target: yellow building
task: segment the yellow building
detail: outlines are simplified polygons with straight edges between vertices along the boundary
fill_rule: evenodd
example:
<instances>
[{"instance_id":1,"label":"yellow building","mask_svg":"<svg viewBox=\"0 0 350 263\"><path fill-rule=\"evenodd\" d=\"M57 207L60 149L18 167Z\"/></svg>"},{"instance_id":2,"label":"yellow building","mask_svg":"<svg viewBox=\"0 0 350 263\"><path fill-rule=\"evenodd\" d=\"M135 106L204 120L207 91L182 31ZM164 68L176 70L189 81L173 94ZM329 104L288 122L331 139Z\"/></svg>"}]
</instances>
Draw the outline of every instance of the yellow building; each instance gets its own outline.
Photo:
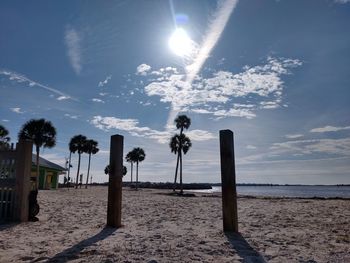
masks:
<instances>
[{"instance_id":1,"label":"yellow building","mask_svg":"<svg viewBox=\"0 0 350 263\"><path fill-rule=\"evenodd\" d=\"M39 189L43 189L47 190L52 189L57 189L58 187L59 175L64 174L66 170L66 169L60 166L41 157L39 157ZM32 153L32 162L31 177L36 177L36 155Z\"/></svg>"}]
</instances>

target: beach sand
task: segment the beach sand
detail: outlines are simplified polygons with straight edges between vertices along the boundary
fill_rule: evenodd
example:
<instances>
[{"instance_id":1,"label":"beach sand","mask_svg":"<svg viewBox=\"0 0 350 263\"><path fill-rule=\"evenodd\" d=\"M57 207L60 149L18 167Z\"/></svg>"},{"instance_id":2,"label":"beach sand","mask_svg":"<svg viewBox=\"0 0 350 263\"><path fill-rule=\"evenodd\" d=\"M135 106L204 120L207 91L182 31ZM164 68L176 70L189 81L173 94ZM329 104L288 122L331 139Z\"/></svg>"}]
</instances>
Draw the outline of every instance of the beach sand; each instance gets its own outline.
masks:
<instances>
[{"instance_id":1,"label":"beach sand","mask_svg":"<svg viewBox=\"0 0 350 263\"><path fill-rule=\"evenodd\" d=\"M243 197L238 199L239 235L225 235L222 230L221 196L196 193L196 197L182 197L166 195L172 191L142 189L138 191L123 188L123 204L122 219L123 227L118 229L106 228L107 187L100 186L87 189L63 189L39 192L39 202L41 210L38 216L39 221L0 226L0 262L174 262L338 262L350 262L350 200L336 200L253 198Z\"/></svg>"}]
</instances>

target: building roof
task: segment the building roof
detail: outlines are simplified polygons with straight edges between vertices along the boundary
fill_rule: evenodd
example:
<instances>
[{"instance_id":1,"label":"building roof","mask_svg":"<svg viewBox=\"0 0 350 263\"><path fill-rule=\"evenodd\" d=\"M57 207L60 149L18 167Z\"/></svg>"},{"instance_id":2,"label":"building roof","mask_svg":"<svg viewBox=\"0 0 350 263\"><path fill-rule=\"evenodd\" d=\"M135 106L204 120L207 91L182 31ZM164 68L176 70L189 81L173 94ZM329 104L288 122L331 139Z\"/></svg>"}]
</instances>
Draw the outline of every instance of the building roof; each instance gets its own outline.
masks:
<instances>
[{"instance_id":1,"label":"building roof","mask_svg":"<svg viewBox=\"0 0 350 263\"><path fill-rule=\"evenodd\" d=\"M62 171L66 171L66 168L63 167L47 160L39 156L39 164L42 168L43 167L55 170ZM32 154L32 164L35 165L36 165L36 154Z\"/></svg>"}]
</instances>

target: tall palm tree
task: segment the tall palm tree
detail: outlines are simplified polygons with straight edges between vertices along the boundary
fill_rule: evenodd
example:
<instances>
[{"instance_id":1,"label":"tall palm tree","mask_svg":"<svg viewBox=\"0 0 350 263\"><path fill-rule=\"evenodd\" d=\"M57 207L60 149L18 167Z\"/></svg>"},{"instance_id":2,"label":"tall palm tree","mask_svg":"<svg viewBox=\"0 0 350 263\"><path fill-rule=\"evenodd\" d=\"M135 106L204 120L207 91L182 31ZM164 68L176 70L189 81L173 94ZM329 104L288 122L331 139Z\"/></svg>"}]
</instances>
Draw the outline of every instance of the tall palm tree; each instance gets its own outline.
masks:
<instances>
[{"instance_id":1,"label":"tall palm tree","mask_svg":"<svg viewBox=\"0 0 350 263\"><path fill-rule=\"evenodd\" d=\"M5 149L9 148L9 144L10 138L8 135L9 135L9 131L2 125L0 125L0 149Z\"/></svg>"},{"instance_id":2,"label":"tall palm tree","mask_svg":"<svg viewBox=\"0 0 350 263\"><path fill-rule=\"evenodd\" d=\"M39 177L39 156L41 147L47 148L51 148L55 146L56 142L56 130L50 121L45 121L47 120L43 119L32 119L25 123L22 127L18 135L19 140L22 139L28 139L32 140L36 148L36 175L37 173L36 182L36 187L38 187Z\"/></svg>"},{"instance_id":3,"label":"tall palm tree","mask_svg":"<svg viewBox=\"0 0 350 263\"><path fill-rule=\"evenodd\" d=\"M99 150L98 146L98 142L90 139L91 140L87 140L85 146L85 152L89 154L88 169L87 173L86 182L85 188L87 188L89 176L90 166L91 159L91 155L92 155L96 154Z\"/></svg>"},{"instance_id":4,"label":"tall palm tree","mask_svg":"<svg viewBox=\"0 0 350 263\"><path fill-rule=\"evenodd\" d=\"M131 166L131 185L133 181L133 162L134 164L132 156L133 152L131 151L129 152L128 152L125 158L127 162L130 162Z\"/></svg>"},{"instance_id":5,"label":"tall palm tree","mask_svg":"<svg viewBox=\"0 0 350 263\"><path fill-rule=\"evenodd\" d=\"M72 137L69 143L69 148L73 154L74 153L77 152L79 157L78 160L78 165L76 179L76 183L75 187L77 190L78 186L78 182L80 169L81 155L83 153L87 150L86 149L85 145L87 140L86 136L82 135L74 135L76 136Z\"/></svg>"},{"instance_id":6,"label":"tall palm tree","mask_svg":"<svg viewBox=\"0 0 350 263\"><path fill-rule=\"evenodd\" d=\"M186 129L186 130L190 127L191 123L191 119L189 118L185 115L180 115L174 120L177 129L180 129L180 137L183 133L183 130ZM180 155L178 153L177 160L175 173L174 180L174 186L173 191L175 191L176 187L177 178L179 163L180 159Z\"/></svg>"},{"instance_id":7,"label":"tall palm tree","mask_svg":"<svg viewBox=\"0 0 350 263\"><path fill-rule=\"evenodd\" d=\"M189 138L184 134L178 135L180 134L177 134L172 137L169 145L171 149L171 152L173 152L178 155L178 159L180 164L180 193L183 194L182 175L182 151L185 155L186 154L192 145L192 144ZM175 192L176 184L176 183L174 183L174 190ZM175 168L178 169L178 166Z\"/></svg>"},{"instance_id":8,"label":"tall palm tree","mask_svg":"<svg viewBox=\"0 0 350 263\"><path fill-rule=\"evenodd\" d=\"M135 148L131 151L132 153L131 155L132 161L136 163L136 189L138 189L138 170L139 162L142 162L145 158L146 155L143 149L138 147L136 148Z\"/></svg>"}]
</instances>

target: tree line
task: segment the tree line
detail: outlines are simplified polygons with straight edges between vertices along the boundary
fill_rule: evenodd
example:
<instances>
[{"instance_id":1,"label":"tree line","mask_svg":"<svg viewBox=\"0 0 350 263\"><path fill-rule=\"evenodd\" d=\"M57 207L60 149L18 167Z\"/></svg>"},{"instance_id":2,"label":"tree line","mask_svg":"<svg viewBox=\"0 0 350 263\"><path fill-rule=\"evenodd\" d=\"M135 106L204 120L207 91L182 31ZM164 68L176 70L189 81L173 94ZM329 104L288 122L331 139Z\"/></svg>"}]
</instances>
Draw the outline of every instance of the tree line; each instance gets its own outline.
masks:
<instances>
[{"instance_id":1,"label":"tree line","mask_svg":"<svg viewBox=\"0 0 350 263\"><path fill-rule=\"evenodd\" d=\"M18 139L28 139L32 140L35 146L36 156L36 185L38 188L39 168L39 164L40 148L53 148L56 144L56 129L51 122L44 119L31 119L23 125L18 135ZM187 130L191 124L191 119L184 115L179 115L174 121L177 129L179 129L181 133L177 133L170 139L169 148L177 157L174 179L173 191L176 191L178 174L179 172L179 178L180 194L183 194L183 175L182 171L183 165L183 156L188 152L192 145L190 138L184 134L184 130ZM81 159L81 155L84 153L88 154L88 167L85 188L87 187L90 174L91 156L96 154L99 150L97 140L89 139L85 136L80 134L72 137L68 145L69 149L68 172L67 182L70 182L70 168L72 167L71 160L72 154L78 153L78 163L75 184L75 188L78 188ZM144 149L137 147L126 154L125 159L131 166L131 182L133 182L133 167L136 163L136 190L138 187L139 167L139 163L145 159L146 155ZM8 130L2 125L0 125L0 150L10 148L10 139ZM107 165L105 169L105 174L109 174L109 166ZM125 175L127 171L126 167L124 167L123 174Z\"/></svg>"}]
</instances>

